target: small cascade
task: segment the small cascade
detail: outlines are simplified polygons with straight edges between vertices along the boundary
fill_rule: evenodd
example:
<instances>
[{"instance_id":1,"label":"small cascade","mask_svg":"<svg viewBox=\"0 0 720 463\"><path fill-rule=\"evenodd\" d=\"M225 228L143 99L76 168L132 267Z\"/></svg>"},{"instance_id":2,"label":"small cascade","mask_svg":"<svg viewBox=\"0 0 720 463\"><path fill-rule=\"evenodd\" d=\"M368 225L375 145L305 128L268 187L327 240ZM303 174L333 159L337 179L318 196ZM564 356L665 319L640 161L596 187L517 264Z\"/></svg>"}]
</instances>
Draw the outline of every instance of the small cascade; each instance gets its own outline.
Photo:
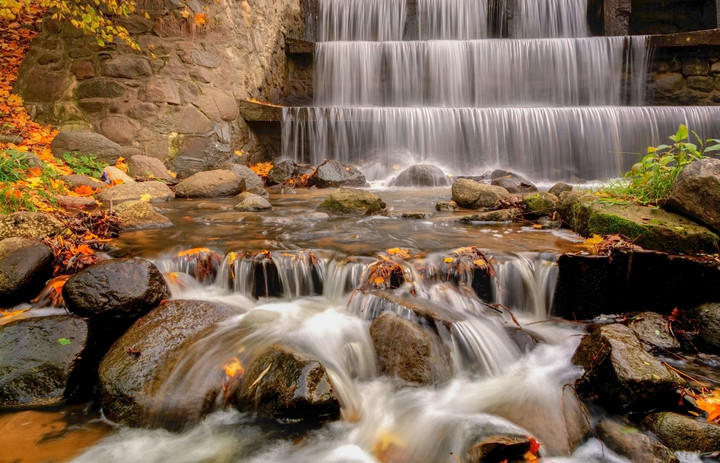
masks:
<instances>
[{"instance_id":1,"label":"small cascade","mask_svg":"<svg viewBox=\"0 0 720 463\"><path fill-rule=\"evenodd\" d=\"M516 38L570 37L587 37L591 34L586 20L587 0L514 0L514 18L510 27L510 36Z\"/></svg>"},{"instance_id":2,"label":"small cascade","mask_svg":"<svg viewBox=\"0 0 720 463\"><path fill-rule=\"evenodd\" d=\"M402 40L404 31L407 11L406 0L320 0L318 4L320 23L318 34L318 41L337 41L360 40L373 41Z\"/></svg>"},{"instance_id":3,"label":"small cascade","mask_svg":"<svg viewBox=\"0 0 720 463\"><path fill-rule=\"evenodd\" d=\"M473 0L418 0L418 22L419 36L421 40L468 40L485 38L489 37L488 24L488 14L489 2Z\"/></svg>"},{"instance_id":4,"label":"small cascade","mask_svg":"<svg viewBox=\"0 0 720 463\"><path fill-rule=\"evenodd\" d=\"M514 312L527 314L539 320L546 319L550 314L554 292L558 274L558 268L556 264L557 255L534 254L532 255L517 255L510 259L498 261L495 265L498 284L497 283L494 299L498 302Z\"/></svg>"}]
</instances>

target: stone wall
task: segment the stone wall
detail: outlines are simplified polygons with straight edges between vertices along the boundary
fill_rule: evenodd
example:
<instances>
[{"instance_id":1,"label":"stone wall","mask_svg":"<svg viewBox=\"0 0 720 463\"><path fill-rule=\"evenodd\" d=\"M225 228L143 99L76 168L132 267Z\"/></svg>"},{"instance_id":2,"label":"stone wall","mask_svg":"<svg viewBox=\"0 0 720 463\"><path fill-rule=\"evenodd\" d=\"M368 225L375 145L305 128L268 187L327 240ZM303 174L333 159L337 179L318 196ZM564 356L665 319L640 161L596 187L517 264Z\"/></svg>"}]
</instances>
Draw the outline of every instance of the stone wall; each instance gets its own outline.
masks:
<instances>
[{"instance_id":1,"label":"stone wall","mask_svg":"<svg viewBox=\"0 0 720 463\"><path fill-rule=\"evenodd\" d=\"M273 148L263 144L240 116L237 101L251 99L280 102L291 95L284 39L302 35L304 24L301 0L223 0L219 1L143 0L138 2L139 10L148 12L122 21L142 48L139 53L123 43L101 47L72 28L47 19L22 65L17 87L26 104L38 120L60 126L66 142L57 149L70 149L83 143L81 130L91 130L106 137L105 144L118 144L126 154L139 153L161 159L181 177L232 162L265 159L274 155ZM205 23L195 21L198 14L206 14Z\"/></svg>"},{"instance_id":2,"label":"stone wall","mask_svg":"<svg viewBox=\"0 0 720 463\"><path fill-rule=\"evenodd\" d=\"M720 105L720 47L695 47L693 48L670 48L656 50L651 70L647 97L649 105Z\"/></svg>"}]
</instances>

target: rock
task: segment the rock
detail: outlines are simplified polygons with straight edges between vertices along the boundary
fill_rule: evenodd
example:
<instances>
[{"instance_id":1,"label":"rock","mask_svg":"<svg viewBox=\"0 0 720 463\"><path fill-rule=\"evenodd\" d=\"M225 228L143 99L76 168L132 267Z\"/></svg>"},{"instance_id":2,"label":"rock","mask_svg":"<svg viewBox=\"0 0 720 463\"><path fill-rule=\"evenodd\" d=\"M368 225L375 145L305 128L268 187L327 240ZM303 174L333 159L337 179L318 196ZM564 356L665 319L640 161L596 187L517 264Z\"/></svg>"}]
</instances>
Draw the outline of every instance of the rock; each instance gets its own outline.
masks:
<instances>
[{"instance_id":1,"label":"rock","mask_svg":"<svg viewBox=\"0 0 720 463\"><path fill-rule=\"evenodd\" d=\"M693 218L706 225L715 231L720 233L720 159L709 158L696 161L687 166L678 176L667 203L667 207L677 211L686 216Z\"/></svg>"},{"instance_id":2,"label":"rock","mask_svg":"<svg viewBox=\"0 0 720 463\"><path fill-rule=\"evenodd\" d=\"M95 189L103 188L108 185L98 180L88 176L75 174L65 175L59 178L64 181L69 189L74 189L78 187L85 186Z\"/></svg>"},{"instance_id":3,"label":"rock","mask_svg":"<svg viewBox=\"0 0 720 463\"><path fill-rule=\"evenodd\" d=\"M704 351L710 353L720 355L720 303L709 303L698 306L692 309L688 315L697 321L696 325L699 330L696 340L696 344Z\"/></svg>"},{"instance_id":4,"label":"rock","mask_svg":"<svg viewBox=\"0 0 720 463\"><path fill-rule=\"evenodd\" d=\"M595 195L573 191L563 194L558 206L562 220L581 235L588 237L594 234L602 236L610 234L621 234L644 248L676 253L716 252L720 238L708 229L678 215L659 209L631 204L615 204L600 201Z\"/></svg>"},{"instance_id":5,"label":"rock","mask_svg":"<svg viewBox=\"0 0 720 463\"><path fill-rule=\"evenodd\" d=\"M121 145L131 145L135 138L135 126L127 118L119 116L110 116L101 120L99 123L100 132L109 139Z\"/></svg>"},{"instance_id":6,"label":"rock","mask_svg":"<svg viewBox=\"0 0 720 463\"><path fill-rule=\"evenodd\" d=\"M115 343L102 360L99 370L100 392L102 406L105 416L110 420L130 426L162 426L174 429L182 428L187 422L195 422L207 412L222 381L222 370L220 365L212 369L215 375L207 378L212 387L188 390L182 395L174 395L170 404L159 393L183 350L194 339L199 337L209 328L235 314L233 310L221 304L206 301L172 300L161 305L134 323ZM152 412L162 415L164 411L172 417L169 421L153 419Z\"/></svg>"},{"instance_id":7,"label":"rock","mask_svg":"<svg viewBox=\"0 0 720 463\"><path fill-rule=\"evenodd\" d=\"M152 103L166 103L172 105L178 105L182 103L178 86L174 81L167 79L160 79L150 81L139 89L137 100Z\"/></svg>"},{"instance_id":8,"label":"rock","mask_svg":"<svg viewBox=\"0 0 720 463\"><path fill-rule=\"evenodd\" d=\"M331 381L323 365L319 362L280 346L273 346L260 354L250 365L237 391L236 406L243 411L252 411L276 419L302 420L306 422L320 422L339 419L340 414L340 403Z\"/></svg>"},{"instance_id":9,"label":"rock","mask_svg":"<svg viewBox=\"0 0 720 463\"><path fill-rule=\"evenodd\" d=\"M510 222L521 216L521 211L516 208L510 208L506 209L502 209L494 211L481 212L476 214L466 216L460 219L459 222L469 224L476 222Z\"/></svg>"},{"instance_id":10,"label":"rock","mask_svg":"<svg viewBox=\"0 0 720 463\"><path fill-rule=\"evenodd\" d=\"M703 418L696 418L669 412L662 412L649 415L643 423L669 448L676 451L711 452L720 450L720 426L708 422Z\"/></svg>"},{"instance_id":11,"label":"rock","mask_svg":"<svg viewBox=\"0 0 720 463\"><path fill-rule=\"evenodd\" d=\"M170 173L163 163L163 162L156 158L142 155L137 155L130 158L128 164L128 171L130 175L136 179L143 180L160 180L169 183L175 183L175 179Z\"/></svg>"},{"instance_id":12,"label":"rock","mask_svg":"<svg viewBox=\"0 0 720 463\"><path fill-rule=\"evenodd\" d=\"M356 215L371 215L383 211L387 205L378 196L368 191L364 190L343 187L333 192L320 204L319 209L334 213Z\"/></svg>"},{"instance_id":13,"label":"rock","mask_svg":"<svg viewBox=\"0 0 720 463\"><path fill-rule=\"evenodd\" d=\"M666 399L668 404L674 402L674 390L681 385L681 379L674 373L669 370L657 359L645 351L637 338L629 328L620 324L600 326L582 340L572 359L573 363L585 368L585 374L575 383L579 392L597 396L597 400L610 411L647 411L655 408Z\"/></svg>"},{"instance_id":14,"label":"rock","mask_svg":"<svg viewBox=\"0 0 720 463\"><path fill-rule=\"evenodd\" d=\"M646 434L631 426L625 425L615 421L605 419L596 426L596 432L604 444L614 452L622 456L635 463L679 463L679 460L673 452L656 439Z\"/></svg>"},{"instance_id":15,"label":"rock","mask_svg":"<svg viewBox=\"0 0 720 463\"><path fill-rule=\"evenodd\" d=\"M523 193L529 193L538 191L537 187L528 180L514 173L501 170L496 170L491 173L491 185L500 186L512 194Z\"/></svg>"},{"instance_id":16,"label":"rock","mask_svg":"<svg viewBox=\"0 0 720 463\"><path fill-rule=\"evenodd\" d=\"M145 58L129 55L119 55L110 60L103 62L101 68L102 75L112 77L132 79L149 76L153 73L149 63Z\"/></svg>"},{"instance_id":17,"label":"rock","mask_svg":"<svg viewBox=\"0 0 720 463\"><path fill-rule=\"evenodd\" d=\"M107 179L109 183L115 183L122 184L135 183L135 180L127 174L122 170L114 166L108 166L103 169L103 177Z\"/></svg>"},{"instance_id":18,"label":"rock","mask_svg":"<svg viewBox=\"0 0 720 463\"><path fill-rule=\"evenodd\" d=\"M44 286L45 282L51 278L53 273L52 267L53 255L48 246L36 239L29 238L13 237L0 241L0 307L10 307L22 302L28 301L36 296Z\"/></svg>"},{"instance_id":19,"label":"rock","mask_svg":"<svg viewBox=\"0 0 720 463\"><path fill-rule=\"evenodd\" d=\"M509 196L509 192L505 189L501 187L483 184L469 179L462 178L455 181L452 186L452 200L459 206L465 208L476 209L482 207L494 207L497 202Z\"/></svg>"},{"instance_id":20,"label":"rock","mask_svg":"<svg viewBox=\"0 0 720 463\"><path fill-rule=\"evenodd\" d=\"M117 98L124 95L128 89L122 85L112 80L96 79L81 82L75 89L75 96L78 100L87 99L110 99Z\"/></svg>"},{"instance_id":21,"label":"rock","mask_svg":"<svg viewBox=\"0 0 720 463\"><path fill-rule=\"evenodd\" d=\"M171 227L173 225L169 218L155 211L149 202L143 201L128 201L115 206L115 211L120 219L123 230L128 230L147 229Z\"/></svg>"},{"instance_id":22,"label":"rock","mask_svg":"<svg viewBox=\"0 0 720 463\"><path fill-rule=\"evenodd\" d=\"M667 96L671 96L676 94L682 90L684 85L685 80L682 73L664 73L654 78L653 86L658 93Z\"/></svg>"},{"instance_id":23,"label":"rock","mask_svg":"<svg viewBox=\"0 0 720 463\"><path fill-rule=\"evenodd\" d=\"M472 446L467 452L465 461L469 463L483 463L492 462L525 461L524 455L530 450L532 443L529 436L492 435L486 438Z\"/></svg>"},{"instance_id":24,"label":"rock","mask_svg":"<svg viewBox=\"0 0 720 463\"><path fill-rule=\"evenodd\" d=\"M172 199L174 195L171 189L163 183L158 181L150 181L148 182L139 182L125 183L107 188L103 190L97 195L98 199L106 205L115 205L127 201L139 200L146 198L151 202L164 202Z\"/></svg>"},{"instance_id":25,"label":"rock","mask_svg":"<svg viewBox=\"0 0 720 463\"><path fill-rule=\"evenodd\" d=\"M444 212L451 212L455 210L459 207L454 201L438 201L435 207L437 211Z\"/></svg>"},{"instance_id":26,"label":"rock","mask_svg":"<svg viewBox=\"0 0 720 463\"><path fill-rule=\"evenodd\" d=\"M239 203L234 206L234 209L243 212L258 212L272 209L271 205L267 199L252 193L245 192L238 195Z\"/></svg>"},{"instance_id":27,"label":"rock","mask_svg":"<svg viewBox=\"0 0 720 463\"><path fill-rule=\"evenodd\" d=\"M556 196L550 193L541 192L539 193L531 194L523 197L523 201L527 209L527 213L530 218L539 218L539 217L552 215L556 210L558 200Z\"/></svg>"},{"instance_id":28,"label":"rock","mask_svg":"<svg viewBox=\"0 0 720 463\"><path fill-rule=\"evenodd\" d=\"M295 175L296 165L294 161L290 160L281 160L274 164L273 168L269 171L268 175L269 185L278 184L283 184L289 180Z\"/></svg>"},{"instance_id":29,"label":"rock","mask_svg":"<svg viewBox=\"0 0 720 463\"><path fill-rule=\"evenodd\" d=\"M386 312L374 320L370 328L370 332L377 355L379 368L382 373L398 378L405 382L423 385L442 383L448 380L452 375L452 362L449 349L444 344L438 335L422 327L391 313Z\"/></svg>"},{"instance_id":30,"label":"rock","mask_svg":"<svg viewBox=\"0 0 720 463\"><path fill-rule=\"evenodd\" d=\"M326 160L316 169L310 177L309 182L309 186L316 186L319 188L335 188L344 187L365 186L367 183L365 176L353 166L344 164L333 160Z\"/></svg>"},{"instance_id":31,"label":"rock","mask_svg":"<svg viewBox=\"0 0 720 463\"><path fill-rule=\"evenodd\" d=\"M236 195L245 189L245 185L244 180L240 179L231 170L212 170L197 173L181 181L175 188L175 193L177 197L200 198Z\"/></svg>"},{"instance_id":32,"label":"rock","mask_svg":"<svg viewBox=\"0 0 720 463\"><path fill-rule=\"evenodd\" d=\"M394 181L394 186L403 187L430 187L445 186L449 184L447 176L441 169L434 165L422 164L418 164L410 167L401 172Z\"/></svg>"},{"instance_id":33,"label":"rock","mask_svg":"<svg viewBox=\"0 0 720 463\"><path fill-rule=\"evenodd\" d=\"M554 195L557 197L559 197L561 193L568 191L568 192L573 190L573 186L571 185L560 182L558 182L550 188L549 193Z\"/></svg>"},{"instance_id":34,"label":"rock","mask_svg":"<svg viewBox=\"0 0 720 463\"><path fill-rule=\"evenodd\" d=\"M648 351L659 350L663 352L680 350L680 344L676 338L671 334L669 320L657 313L653 312L643 312L633 317L628 326L632 330Z\"/></svg>"},{"instance_id":35,"label":"rock","mask_svg":"<svg viewBox=\"0 0 720 463\"><path fill-rule=\"evenodd\" d=\"M79 385L82 373L81 362L88 340L88 328L86 320L66 315L54 315L42 317L31 317L10 322L0 327L0 378L0 409L55 406L72 397Z\"/></svg>"},{"instance_id":36,"label":"rock","mask_svg":"<svg viewBox=\"0 0 720 463\"><path fill-rule=\"evenodd\" d=\"M8 215L0 215L0 240L13 237L38 238L44 238L48 236L53 236L65 230L65 226L58 220L49 214L37 212L27 212L26 211L13 213Z\"/></svg>"},{"instance_id":37,"label":"rock","mask_svg":"<svg viewBox=\"0 0 720 463\"><path fill-rule=\"evenodd\" d=\"M129 158L134 155L141 154L139 150L135 148L122 146L102 135L91 131L80 130L78 131L62 131L54 138L51 144L51 148L53 153L56 157L61 158L63 154L68 153L79 156L86 155L95 155L99 161L114 165L119 157Z\"/></svg>"},{"instance_id":38,"label":"rock","mask_svg":"<svg viewBox=\"0 0 720 463\"><path fill-rule=\"evenodd\" d=\"M230 166L230 170L239 178L245 181L245 191L264 197L268 197L269 195L264 187L264 183L261 177L258 175L248 167L244 165L235 164Z\"/></svg>"},{"instance_id":39,"label":"rock","mask_svg":"<svg viewBox=\"0 0 720 463\"><path fill-rule=\"evenodd\" d=\"M424 211L406 211L392 216L397 217L404 219L422 220L430 218L432 215L432 213Z\"/></svg>"},{"instance_id":40,"label":"rock","mask_svg":"<svg viewBox=\"0 0 720 463\"><path fill-rule=\"evenodd\" d=\"M76 315L89 318L93 321L127 326L135 320L157 306L162 300L170 297L169 289L162 275L155 265L148 261L140 259L123 258L102 261L77 273L68 279L63 288L63 296L68 310Z\"/></svg>"},{"instance_id":41,"label":"rock","mask_svg":"<svg viewBox=\"0 0 720 463\"><path fill-rule=\"evenodd\" d=\"M58 206L64 209L69 210L89 210L94 209L100 205L94 198L90 197L70 196L59 195L54 197L57 202Z\"/></svg>"}]
</instances>

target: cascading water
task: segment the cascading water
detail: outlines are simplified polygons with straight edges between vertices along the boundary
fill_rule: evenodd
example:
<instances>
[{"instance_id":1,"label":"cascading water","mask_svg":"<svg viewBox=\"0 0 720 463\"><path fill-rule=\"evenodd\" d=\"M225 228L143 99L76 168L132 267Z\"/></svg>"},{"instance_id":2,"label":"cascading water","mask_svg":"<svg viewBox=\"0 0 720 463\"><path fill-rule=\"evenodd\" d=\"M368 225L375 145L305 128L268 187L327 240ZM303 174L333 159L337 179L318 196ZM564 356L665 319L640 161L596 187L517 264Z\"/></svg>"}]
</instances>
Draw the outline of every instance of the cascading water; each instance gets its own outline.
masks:
<instances>
[{"instance_id":1,"label":"cascading water","mask_svg":"<svg viewBox=\"0 0 720 463\"><path fill-rule=\"evenodd\" d=\"M327 32L342 29L350 32L360 24L378 24L396 16L388 12L402 9L403 2L386 2L385 11L375 2L348 2L340 14L335 1L320 1L325 21L320 23L320 43L316 44L314 106L307 108L285 108L283 112L283 156L317 165L327 158L363 165L379 165L387 176L397 166L400 154L410 162L431 162L444 166L454 173L481 173L490 168L504 168L521 172L538 180L590 181L616 177L636 160L632 155L660 142L682 122L704 136L713 135L720 110L716 107L643 107L649 53L645 37L588 37L585 0L514 0L512 16L505 17L506 1L481 2L465 0L419 0L415 6L419 41L403 41L403 27L397 26L394 34L369 38L364 34ZM487 38L507 30L511 38Z\"/></svg>"}]
</instances>

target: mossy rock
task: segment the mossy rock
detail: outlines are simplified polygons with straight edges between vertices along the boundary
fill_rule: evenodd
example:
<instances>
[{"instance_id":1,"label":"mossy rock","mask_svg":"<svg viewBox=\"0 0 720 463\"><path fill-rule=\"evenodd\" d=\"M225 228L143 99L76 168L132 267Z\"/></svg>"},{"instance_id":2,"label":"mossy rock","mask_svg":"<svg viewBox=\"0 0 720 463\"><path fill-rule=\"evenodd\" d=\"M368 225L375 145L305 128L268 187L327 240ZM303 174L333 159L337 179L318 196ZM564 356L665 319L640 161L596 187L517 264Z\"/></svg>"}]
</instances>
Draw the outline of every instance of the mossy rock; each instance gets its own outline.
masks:
<instances>
[{"instance_id":1,"label":"mossy rock","mask_svg":"<svg viewBox=\"0 0 720 463\"><path fill-rule=\"evenodd\" d=\"M355 215L372 215L385 210L386 204L376 195L368 191L352 188L343 187L333 192L322 202L318 208L325 211L338 214Z\"/></svg>"},{"instance_id":2,"label":"mossy rock","mask_svg":"<svg viewBox=\"0 0 720 463\"><path fill-rule=\"evenodd\" d=\"M572 228L583 236L619 234L627 238L643 248L678 253L717 252L720 237L708 229L684 217L655 208L631 204L619 204L602 201L595 195L571 192L563 196L559 208L563 220Z\"/></svg>"},{"instance_id":3,"label":"mossy rock","mask_svg":"<svg viewBox=\"0 0 720 463\"><path fill-rule=\"evenodd\" d=\"M529 195L524 197L523 201L527 207L528 216L534 218L551 215L556 211L558 198L556 196L550 193L544 192Z\"/></svg>"}]
</instances>

